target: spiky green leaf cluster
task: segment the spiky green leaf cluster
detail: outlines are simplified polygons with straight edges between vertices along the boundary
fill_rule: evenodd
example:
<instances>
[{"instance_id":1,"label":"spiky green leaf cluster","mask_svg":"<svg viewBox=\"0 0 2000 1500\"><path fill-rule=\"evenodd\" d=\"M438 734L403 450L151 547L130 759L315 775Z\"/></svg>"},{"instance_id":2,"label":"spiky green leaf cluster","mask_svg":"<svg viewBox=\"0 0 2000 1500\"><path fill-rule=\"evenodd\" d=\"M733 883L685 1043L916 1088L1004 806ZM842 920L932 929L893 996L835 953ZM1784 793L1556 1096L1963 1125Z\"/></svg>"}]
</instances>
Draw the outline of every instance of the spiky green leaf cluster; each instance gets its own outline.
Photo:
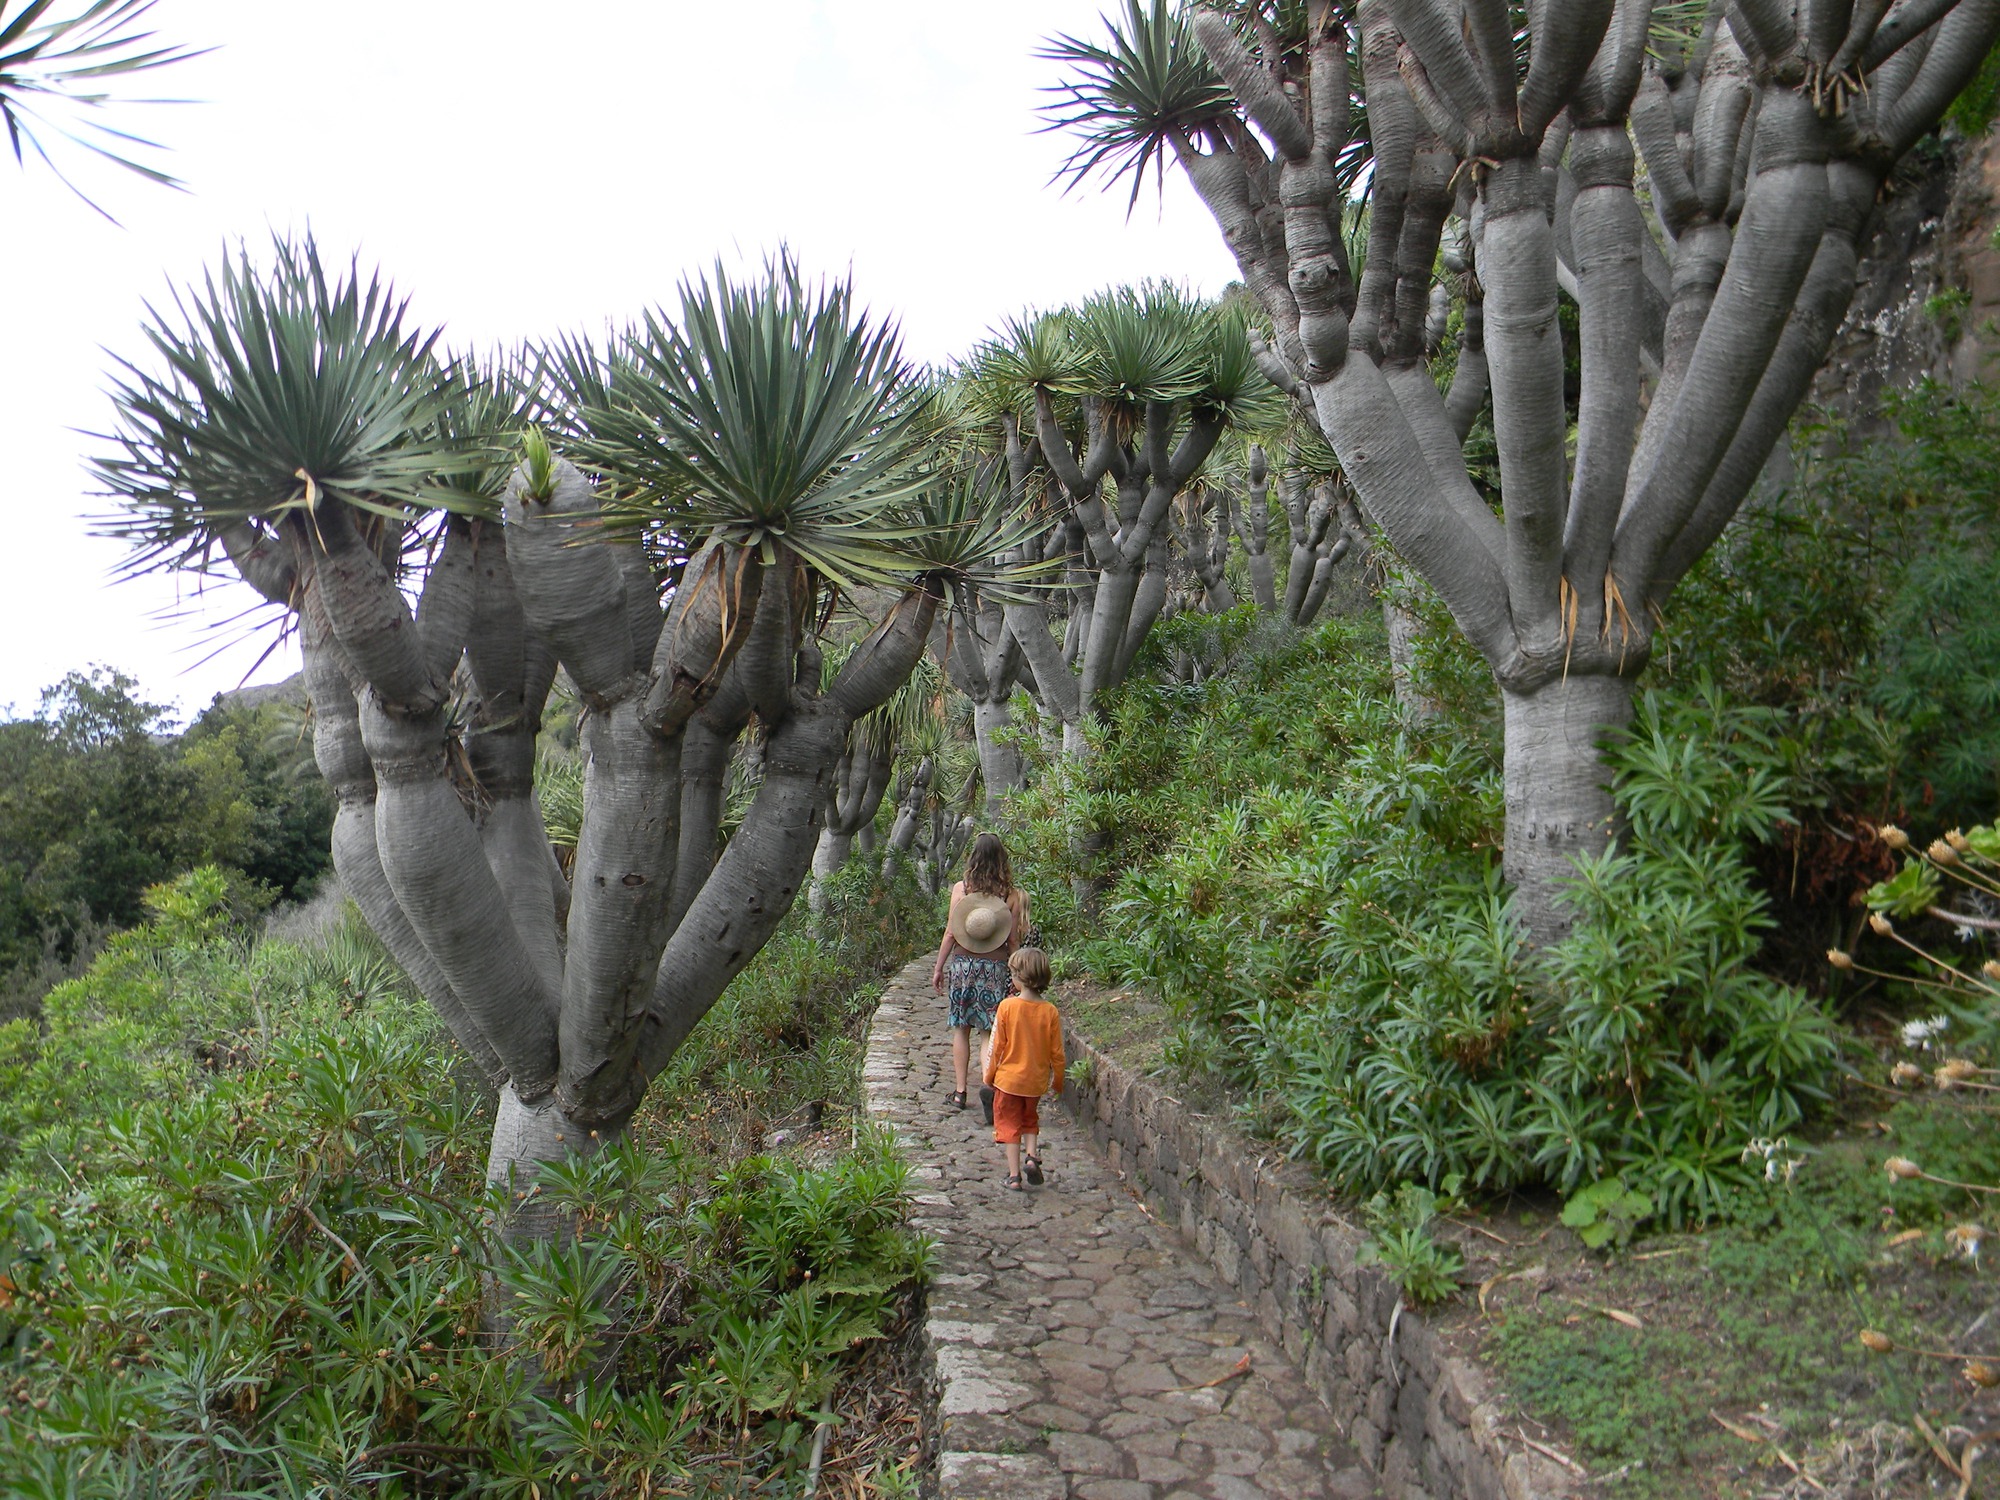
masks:
<instances>
[{"instance_id":1,"label":"spiky green leaf cluster","mask_svg":"<svg viewBox=\"0 0 2000 1500\"><path fill-rule=\"evenodd\" d=\"M299 243L277 240L271 265L260 269L244 248L201 282L174 293L171 309L149 307L144 333L158 365L120 360L112 390L117 422L91 466L105 493L122 504L102 529L135 544L128 571L190 564L205 556L217 532L251 517L274 521L334 501L398 520L435 507L481 514L488 506L478 483L493 457L466 434L479 424L461 370L436 358L436 336L408 325L405 304L377 274L364 279L357 265L329 276L311 238Z\"/></svg>"},{"instance_id":2,"label":"spiky green leaf cluster","mask_svg":"<svg viewBox=\"0 0 2000 1500\"><path fill-rule=\"evenodd\" d=\"M909 565L962 598L977 594L999 599L1027 597L1048 570L1048 565L1023 563L1018 557L1041 525L1012 512L1003 469L993 462L965 463L939 472L899 508L901 526L908 536L899 549Z\"/></svg>"},{"instance_id":3,"label":"spiky green leaf cluster","mask_svg":"<svg viewBox=\"0 0 2000 1500\"><path fill-rule=\"evenodd\" d=\"M1126 0L1123 22L1107 19L1109 41L1101 45L1064 34L1050 40L1038 56L1065 66L1070 75L1047 91L1057 97L1043 107L1048 129L1071 131L1081 138L1059 174L1078 186L1096 174L1114 181L1129 175L1133 183L1128 208L1135 205L1149 167L1159 182L1177 137L1189 137L1234 115L1235 105L1229 90L1194 39L1185 7L1174 0Z\"/></svg>"},{"instance_id":4,"label":"spiky green leaf cluster","mask_svg":"<svg viewBox=\"0 0 2000 1500\"><path fill-rule=\"evenodd\" d=\"M1220 416L1235 428L1263 428L1284 423L1284 403L1256 366L1249 342L1250 319L1237 304L1211 304L1170 283L1151 282L1103 292L1072 308L1011 320L975 353L968 376L977 393L973 404L991 412L1031 413L1037 393L1056 398L1060 412L1073 412L1078 401L1096 400L1115 413L1134 414L1155 403L1183 403L1198 416Z\"/></svg>"},{"instance_id":5,"label":"spiky green leaf cluster","mask_svg":"<svg viewBox=\"0 0 2000 1500\"><path fill-rule=\"evenodd\" d=\"M922 419L926 391L901 355L895 327L875 323L857 307L847 283L808 285L788 256L768 265L760 279L738 282L719 267L704 282L683 284L678 318L654 310L619 337L615 354L599 362L583 344L557 356L568 375L562 397L575 408L571 450L607 484L606 510L629 523L667 525L687 534L718 537L774 560L781 545L827 579L845 587L892 580L910 571L899 547L911 538L900 507L926 483Z\"/></svg>"},{"instance_id":6,"label":"spiky green leaf cluster","mask_svg":"<svg viewBox=\"0 0 2000 1500\"><path fill-rule=\"evenodd\" d=\"M15 8L10 0L0 0L0 117L18 165L29 151L41 158L62 181L100 213L105 212L62 172L37 134L38 126L109 162L164 186L180 186L170 175L133 158L133 148L158 149L142 137L83 117L66 125L46 115L36 106L86 111L112 103L111 82L199 56L205 51L157 42L154 32L140 28L155 0L92 0L74 14L48 19L55 0L32 0Z\"/></svg>"}]
</instances>

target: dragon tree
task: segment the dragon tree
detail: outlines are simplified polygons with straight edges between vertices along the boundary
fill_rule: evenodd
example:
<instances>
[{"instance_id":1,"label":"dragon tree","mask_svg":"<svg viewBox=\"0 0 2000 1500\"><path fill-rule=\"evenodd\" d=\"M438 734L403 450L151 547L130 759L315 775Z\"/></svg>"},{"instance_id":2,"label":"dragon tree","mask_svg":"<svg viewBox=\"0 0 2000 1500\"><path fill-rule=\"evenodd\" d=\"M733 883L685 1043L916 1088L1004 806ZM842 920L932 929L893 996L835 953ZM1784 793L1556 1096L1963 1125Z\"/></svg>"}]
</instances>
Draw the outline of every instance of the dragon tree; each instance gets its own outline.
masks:
<instances>
[{"instance_id":1,"label":"dragon tree","mask_svg":"<svg viewBox=\"0 0 2000 1500\"><path fill-rule=\"evenodd\" d=\"M1526 931L1540 943L1564 930L1557 894L1575 856L1603 849L1615 830L1597 742L1623 723L1677 584L1734 517L1824 359L1853 294L1859 260L1890 173L1971 79L2000 31L2000 0L1580 0L1519 10L1496 0L1261 0L1209 8L1130 0L1107 45L1060 38L1050 50L1070 66L1057 116L1084 136L1074 169L1142 172L1173 160L1210 211L1270 326L1259 360L1273 383L1308 404L1368 517L1438 596L1489 666L1505 707L1506 869ZM1425 362L1425 322L1440 286L1483 336L1460 340L1455 374L1442 389ZM1473 485L1462 454L1468 413L1488 405L1498 448L1500 507ZM1558 298L1574 300L1580 330L1581 396L1566 409ZM1352 255L1344 239L1358 155L1369 160L1366 244ZM1439 251L1463 233L1462 275Z\"/></svg>"},{"instance_id":2,"label":"dragon tree","mask_svg":"<svg viewBox=\"0 0 2000 1500\"><path fill-rule=\"evenodd\" d=\"M339 800L332 856L345 889L499 1095L488 1173L499 1184L621 1132L660 1070L789 909L805 878L852 727L890 700L920 660L937 611L1013 541L980 489L934 467L923 432L927 391L901 359L894 330L868 320L842 285L811 287L785 260L745 283L718 273L682 288L677 314L649 313L600 356L576 340L531 363L539 387L522 392L444 359L379 280L327 273L309 242L261 270L242 256L150 318L151 357L124 362L114 390L118 421L97 467L140 567L230 568L295 625L311 696L316 760ZM558 669L582 698L583 805L568 873L553 858L532 775L538 723ZM832 673L822 676L819 635L834 593L863 587L885 607ZM762 754L754 799L725 847L720 835L731 753L755 722ZM532 1203L517 1215L516 1233L547 1233Z\"/></svg>"}]
</instances>

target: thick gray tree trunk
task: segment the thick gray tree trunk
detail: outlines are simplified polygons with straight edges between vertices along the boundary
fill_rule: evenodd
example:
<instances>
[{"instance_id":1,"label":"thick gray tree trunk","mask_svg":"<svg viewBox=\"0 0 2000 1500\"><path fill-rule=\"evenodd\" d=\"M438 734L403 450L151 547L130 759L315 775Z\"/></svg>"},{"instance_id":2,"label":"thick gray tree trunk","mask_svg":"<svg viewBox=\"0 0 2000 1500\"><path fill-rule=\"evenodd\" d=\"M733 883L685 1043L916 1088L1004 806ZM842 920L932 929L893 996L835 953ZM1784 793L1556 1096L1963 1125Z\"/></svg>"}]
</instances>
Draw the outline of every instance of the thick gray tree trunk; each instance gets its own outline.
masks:
<instances>
[{"instance_id":1,"label":"thick gray tree trunk","mask_svg":"<svg viewBox=\"0 0 2000 1500\"><path fill-rule=\"evenodd\" d=\"M1023 647L1009 623L1008 609L992 603L977 610L959 609L933 632L931 651L954 686L972 701L974 738L980 765L986 815L993 821L1003 817L1007 801L1025 787L1024 766L1017 746L1011 742L1012 696L1024 673ZM1070 679L1047 630L1045 613L1032 609L1041 631L1042 670Z\"/></svg>"},{"instance_id":2,"label":"thick gray tree trunk","mask_svg":"<svg viewBox=\"0 0 2000 1500\"><path fill-rule=\"evenodd\" d=\"M607 541L582 476L558 464L550 493L530 496L519 475L508 493L506 525L448 519L413 614L391 571L401 533L332 501L274 531L233 536L231 552L252 583L298 610L318 761L336 795L335 866L366 917L501 1095L487 1175L523 1195L540 1164L616 1139L660 1068L784 916L808 873L850 729L898 689L920 657L938 604L931 585L912 586L821 692L803 571L713 544L696 557L666 606L638 548ZM570 883L555 876L531 781L534 735L559 660L584 698L585 812ZM762 773L745 822L722 853L718 834L733 745L755 723L762 731ZM518 1196L508 1235L543 1235L553 1222L532 1196ZM450 721L453 684L471 701L461 754ZM848 814L873 814L865 763Z\"/></svg>"},{"instance_id":3,"label":"thick gray tree trunk","mask_svg":"<svg viewBox=\"0 0 2000 1500\"><path fill-rule=\"evenodd\" d=\"M973 707L973 729L989 817L1025 786L1024 763L1018 746L1013 739L1012 708L1008 700L975 700Z\"/></svg>"},{"instance_id":4,"label":"thick gray tree trunk","mask_svg":"<svg viewBox=\"0 0 2000 1500\"><path fill-rule=\"evenodd\" d=\"M846 863L859 830L871 827L891 779L893 752L884 734L869 734L865 726L850 737L850 745L836 767L829 786L824 821L812 860L809 908L817 918L824 915L828 907L827 884Z\"/></svg>"},{"instance_id":5,"label":"thick gray tree trunk","mask_svg":"<svg viewBox=\"0 0 2000 1500\"><path fill-rule=\"evenodd\" d=\"M1568 930L1570 916L1556 899L1578 856L1600 855L1618 832L1610 788L1597 751L1601 738L1630 722L1634 687L1629 678L1593 674L1554 680L1530 694L1503 693L1505 741L1505 874L1515 887L1516 910L1530 932L1553 936Z\"/></svg>"}]
</instances>

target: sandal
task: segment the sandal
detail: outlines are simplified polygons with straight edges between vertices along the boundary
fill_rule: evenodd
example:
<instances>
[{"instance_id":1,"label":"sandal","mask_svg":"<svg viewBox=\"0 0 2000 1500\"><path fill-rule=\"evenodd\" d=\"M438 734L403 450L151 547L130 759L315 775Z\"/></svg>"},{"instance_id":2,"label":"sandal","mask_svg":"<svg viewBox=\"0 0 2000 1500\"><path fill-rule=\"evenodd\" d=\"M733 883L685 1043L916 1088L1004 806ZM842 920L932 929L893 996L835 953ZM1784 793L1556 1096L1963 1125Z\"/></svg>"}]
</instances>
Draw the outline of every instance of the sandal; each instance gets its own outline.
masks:
<instances>
[{"instance_id":1,"label":"sandal","mask_svg":"<svg viewBox=\"0 0 2000 1500\"><path fill-rule=\"evenodd\" d=\"M1007 1190L1019 1191L1023 1190L1023 1181L1020 1174L1009 1174L1004 1181L1004 1185Z\"/></svg>"},{"instance_id":2,"label":"sandal","mask_svg":"<svg viewBox=\"0 0 2000 1500\"><path fill-rule=\"evenodd\" d=\"M965 1091L961 1090L947 1094L947 1111L955 1112L963 1110L967 1104L967 1095Z\"/></svg>"},{"instance_id":3,"label":"sandal","mask_svg":"<svg viewBox=\"0 0 2000 1500\"><path fill-rule=\"evenodd\" d=\"M1039 1156L1031 1154L1025 1156L1023 1160L1026 1180L1029 1184L1038 1186L1043 1184L1045 1179L1041 1162Z\"/></svg>"},{"instance_id":4,"label":"sandal","mask_svg":"<svg viewBox=\"0 0 2000 1500\"><path fill-rule=\"evenodd\" d=\"M991 1126L994 1122L994 1113L995 1089L989 1086L984 1086L979 1090L984 1124Z\"/></svg>"}]
</instances>

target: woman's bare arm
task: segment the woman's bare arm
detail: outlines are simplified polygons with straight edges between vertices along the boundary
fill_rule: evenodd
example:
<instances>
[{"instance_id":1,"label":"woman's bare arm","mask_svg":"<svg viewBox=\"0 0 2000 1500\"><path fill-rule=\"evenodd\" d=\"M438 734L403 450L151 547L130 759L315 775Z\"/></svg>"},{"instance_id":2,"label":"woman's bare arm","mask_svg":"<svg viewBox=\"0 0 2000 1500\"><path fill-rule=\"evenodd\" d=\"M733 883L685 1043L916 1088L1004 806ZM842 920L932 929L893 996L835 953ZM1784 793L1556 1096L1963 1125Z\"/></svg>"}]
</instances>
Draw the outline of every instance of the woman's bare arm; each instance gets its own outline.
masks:
<instances>
[{"instance_id":1,"label":"woman's bare arm","mask_svg":"<svg viewBox=\"0 0 2000 1500\"><path fill-rule=\"evenodd\" d=\"M955 942L948 925L942 938L934 966L933 979L933 988L935 992L942 992L944 971L945 966L955 947ZM962 893L962 881L953 885L949 898L954 904Z\"/></svg>"}]
</instances>

